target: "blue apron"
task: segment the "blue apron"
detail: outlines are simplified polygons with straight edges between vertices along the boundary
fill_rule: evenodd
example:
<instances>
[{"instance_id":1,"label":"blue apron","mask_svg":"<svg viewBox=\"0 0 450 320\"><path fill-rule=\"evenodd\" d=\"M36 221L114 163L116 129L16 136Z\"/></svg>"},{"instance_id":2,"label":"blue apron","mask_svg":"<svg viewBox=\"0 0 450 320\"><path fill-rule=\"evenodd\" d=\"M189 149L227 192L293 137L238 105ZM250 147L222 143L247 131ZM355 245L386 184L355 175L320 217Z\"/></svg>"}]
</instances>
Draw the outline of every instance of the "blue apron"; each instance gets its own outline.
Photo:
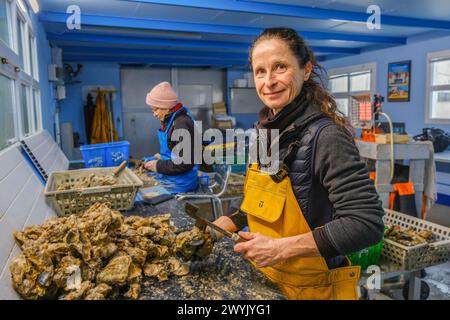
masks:
<instances>
[{"instance_id":1,"label":"blue apron","mask_svg":"<svg viewBox=\"0 0 450 320\"><path fill-rule=\"evenodd\" d=\"M151 175L155 177L161 184L166 189L173 194L189 192L197 190L198 184L198 175L199 165L194 165L194 168L187 172L177 175L171 176L158 173L152 173ZM173 113L164 131L158 130L158 138L160 146L160 152L161 160L173 160L175 156L169 148L168 143L168 133L170 128L177 113L184 109L187 111L187 115L190 117L193 122L195 121L187 108L183 107L177 111Z\"/></svg>"}]
</instances>

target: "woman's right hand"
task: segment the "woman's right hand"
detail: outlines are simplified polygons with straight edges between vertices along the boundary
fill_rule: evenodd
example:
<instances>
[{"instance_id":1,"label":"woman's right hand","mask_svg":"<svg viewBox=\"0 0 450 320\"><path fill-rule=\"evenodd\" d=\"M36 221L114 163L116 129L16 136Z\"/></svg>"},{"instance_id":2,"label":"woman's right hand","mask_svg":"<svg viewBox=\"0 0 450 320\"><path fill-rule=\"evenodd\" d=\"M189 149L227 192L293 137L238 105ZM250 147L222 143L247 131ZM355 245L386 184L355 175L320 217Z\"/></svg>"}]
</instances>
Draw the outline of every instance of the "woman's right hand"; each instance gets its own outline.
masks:
<instances>
[{"instance_id":1,"label":"woman's right hand","mask_svg":"<svg viewBox=\"0 0 450 320\"><path fill-rule=\"evenodd\" d=\"M157 153L153 156L157 159L160 160L161 157L159 153Z\"/></svg>"},{"instance_id":2,"label":"woman's right hand","mask_svg":"<svg viewBox=\"0 0 450 320\"><path fill-rule=\"evenodd\" d=\"M148 170L148 171L152 171L156 172L156 165L158 161L159 160L152 160L150 161L149 161L144 164L144 168Z\"/></svg>"}]
</instances>

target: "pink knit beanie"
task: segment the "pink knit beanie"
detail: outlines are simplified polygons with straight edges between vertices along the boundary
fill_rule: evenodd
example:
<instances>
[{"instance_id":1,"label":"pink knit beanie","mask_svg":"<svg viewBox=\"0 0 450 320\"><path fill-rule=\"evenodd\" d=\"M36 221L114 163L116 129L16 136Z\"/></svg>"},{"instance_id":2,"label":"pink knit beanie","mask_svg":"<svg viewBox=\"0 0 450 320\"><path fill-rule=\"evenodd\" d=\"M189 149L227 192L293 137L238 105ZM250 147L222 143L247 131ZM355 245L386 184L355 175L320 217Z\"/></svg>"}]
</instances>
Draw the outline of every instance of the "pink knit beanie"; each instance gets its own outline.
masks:
<instances>
[{"instance_id":1,"label":"pink knit beanie","mask_svg":"<svg viewBox=\"0 0 450 320\"><path fill-rule=\"evenodd\" d=\"M162 82L154 87L147 95L146 100L146 104L158 108L165 109L169 109L173 107L178 103L178 99L177 95L171 86L171 84L167 82Z\"/></svg>"}]
</instances>

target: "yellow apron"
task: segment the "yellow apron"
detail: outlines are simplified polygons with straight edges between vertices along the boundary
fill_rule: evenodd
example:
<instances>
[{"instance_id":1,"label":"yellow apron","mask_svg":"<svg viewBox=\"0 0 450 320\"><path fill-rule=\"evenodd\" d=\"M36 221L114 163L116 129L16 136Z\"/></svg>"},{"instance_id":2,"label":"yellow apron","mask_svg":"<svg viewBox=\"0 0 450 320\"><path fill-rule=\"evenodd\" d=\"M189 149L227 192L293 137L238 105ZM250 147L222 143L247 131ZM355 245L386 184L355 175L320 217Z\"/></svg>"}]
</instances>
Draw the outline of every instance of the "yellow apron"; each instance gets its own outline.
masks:
<instances>
[{"instance_id":1,"label":"yellow apron","mask_svg":"<svg viewBox=\"0 0 450 320\"><path fill-rule=\"evenodd\" d=\"M275 183L269 174L261 172L254 163L248 170L244 188L244 199L240 209L247 214L249 228L251 232L257 232L275 238L289 237L307 233L311 231L294 194L289 176L279 183ZM306 258L294 257L269 267L259 268L266 276L276 284L288 299L325 300L358 300L357 285L360 275L360 266L343 267L329 270L324 257L310 257Z\"/></svg>"}]
</instances>

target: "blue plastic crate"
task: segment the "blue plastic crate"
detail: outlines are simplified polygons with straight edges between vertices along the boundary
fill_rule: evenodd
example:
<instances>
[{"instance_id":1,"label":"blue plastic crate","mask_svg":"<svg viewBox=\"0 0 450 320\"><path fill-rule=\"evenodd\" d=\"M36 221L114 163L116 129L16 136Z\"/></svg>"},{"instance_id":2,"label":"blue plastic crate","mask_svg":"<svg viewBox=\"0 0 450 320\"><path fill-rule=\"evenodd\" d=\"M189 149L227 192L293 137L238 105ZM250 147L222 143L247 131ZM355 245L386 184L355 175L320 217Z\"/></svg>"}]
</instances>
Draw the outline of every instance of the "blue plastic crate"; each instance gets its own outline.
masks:
<instances>
[{"instance_id":1,"label":"blue plastic crate","mask_svg":"<svg viewBox=\"0 0 450 320\"><path fill-rule=\"evenodd\" d=\"M130 143L127 141L121 141L119 142L115 142L106 144L106 166L108 167L119 166L123 161L127 161L127 163L129 159L130 147Z\"/></svg>"},{"instance_id":2,"label":"blue plastic crate","mask_svg":"<svg viewBox=\"0 0 450 320\"><path fill-rule=\"evenodd\" d=\"M117 142L98 144L94 144L81 146L80 150L83 156L84 162L86 168L103 167L111 167L120 165L124 160L127 161L129 160L129 151L130 145L128 141L121 141Z\"/></svg>"},{"instance_id":3,"label":"blue plastic crate","mask_svg":"<svg viewBox=\"0 0 450 320\"><path fill-rule=\"evenodd\" d=\"M106 167L106 149L104 145L105 144L93 144L91 145L84 145L80 147L80 150L83 156L84 163L86 168Z\"/></svg>"}]
</instances>

